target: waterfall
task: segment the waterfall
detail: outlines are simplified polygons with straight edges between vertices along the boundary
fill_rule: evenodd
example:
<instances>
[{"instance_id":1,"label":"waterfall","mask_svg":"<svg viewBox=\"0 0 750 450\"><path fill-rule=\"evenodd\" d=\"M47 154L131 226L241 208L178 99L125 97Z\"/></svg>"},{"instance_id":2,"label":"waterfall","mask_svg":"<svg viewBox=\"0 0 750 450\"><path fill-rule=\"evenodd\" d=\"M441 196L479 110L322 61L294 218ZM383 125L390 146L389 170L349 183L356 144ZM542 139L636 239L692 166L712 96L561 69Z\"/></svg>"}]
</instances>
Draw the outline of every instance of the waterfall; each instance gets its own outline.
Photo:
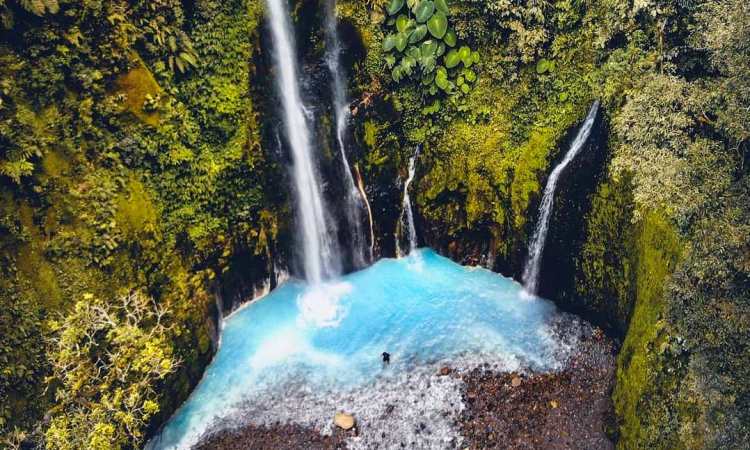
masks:
<instances>
[{"instance_id":1,"label":"waterfall","mask_svg":"<svg viewBox=\"0 0 750 450\"><path fill-rule=\"evenodd\" d=\"M330 231L327 226L327 216L312 152L310 131L306 118L298 81L299 73L294 45L294 39L285 0L267 0L275 56L277 88L282 101L285 128L292 154L294 189L296 200L298 222L301 229L299 240L302 247L305 276L313 284L338 273L338 254Z\"/></svg>"},{"instance_id":2,"label":"waterfall","mask_svg":"<svg viewBox=\"0 0 750 450\"><path fill-rule=\"evenodd\" d=\"M529 254L522 278L527 292L537 294L542 257L554 201L555 190L561 174L570 163L582 150L589 137L599 109L599 102L595 101L591 107L586 118L565 157L552 171L546 184L540 208L539 216L529 248Z\"/></svg>"},{"instance_id":3,"label":"waterfall","mask_svg":"<svg viewBox=\"0 0 750 450\"><path fill-rule=\"evenodd\" d=\"M355 184L346 154L346 134L350 115L350 111L345 80L345 73L341 63L341 44L338 34L335 8L337 0L326 0L326 62L332 78L332 94L335 117L336 133L337 142L340 153L345 186L344 211L349 228L351 241L350 246L352 252L354 267L361 268L365 266L372 260L372 252L368 254L362 224L362 216L363 204L367 200L362 198L361 193Z\"/></svg>"},{"instance_id":4,"label":"waterfall","mask_svg":"<svg viewBox=\"0 0 750 450\"><path fill-rule=\"evenodd\" d=\"M369 231L370 238L369 255L372 260L373 255L374 255L375 237L373 222L373 218L371 206L366 194L362 177L359 169L357 164L355 162L354 168L355 176L356 174L357 185L363 200L365 204L368 215Z\"/></svg>"},{"instance_id":5,"label":"waterfall","mask_svg":"<svg viewBox=\"0 0 750 450\"><path fill-rule=\"evenodd\" d=\"M400 217L401 229L403 229L406 224L409 244L409 254L417 248L417 238L413 215L412 206L410 198L409 189L411 183L415 175L416 169L416 162L422 147L418 146L415 153L409 161L408 176L404 186L404 190L402 206L402 212ZM396 240L396 246L397 256L400 257L405 255L400 245L400 241L397 235Z\"/></svg>"}]
</instances>

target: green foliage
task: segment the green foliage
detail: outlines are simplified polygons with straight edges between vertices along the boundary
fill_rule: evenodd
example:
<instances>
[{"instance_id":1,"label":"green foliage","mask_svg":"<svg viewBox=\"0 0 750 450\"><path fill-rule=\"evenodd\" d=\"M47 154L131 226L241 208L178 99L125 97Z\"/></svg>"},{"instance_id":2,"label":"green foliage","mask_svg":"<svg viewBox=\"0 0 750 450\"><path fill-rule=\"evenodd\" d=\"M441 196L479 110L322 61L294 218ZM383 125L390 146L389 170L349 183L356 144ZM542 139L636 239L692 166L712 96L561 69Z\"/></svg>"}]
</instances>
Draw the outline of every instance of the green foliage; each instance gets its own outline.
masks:
<instances>
[{"instance_id":1,"label":"green foliage","mask_svg":"<svg viewBox=\"0 0 750 450\"><path fill-rule=\"evenodd\" d=\"M160 424L186 398L208 361L211 350L209 308L215 301L205 293L229 264L233 250L246 248L265 256L277 233L275 209L284 199L277 189L269 199L262 186L275 170L260 150L260 130L254 106L253 59L258 37L256 30L261 14L260 3L206 1L192 6L190 24L186 23L181 1L162 0L153 2L61 2L61 13L39 19L26 13L16 13L12 39L0 39L0 306L0 327L17 326L34 337L25 345L15 345L20 334L9 332L0 339L0 347L11 349L0 356L9 363L9 378L0 378L0 447L23 438L36 444L52 424L55 445L88 448L93 445L135 447L135 434L123 434L118 419L132 421L115 410L115 388L102 383L99 401L112 404L87 410L73 408L50 423L43 423L57 381L44 382L52 355L42 343L53 332L41 318L72 313L75 300L90 292L105 305L117 304L111 293L132 288L148 292L160 307L171 307L163 325L173 331L168 337L174 357L184 362L159 382L159 395L149 399L159 404L159 412L136 417L133 430ZM179 56L188 44L200 59L182 75L177 60L170 69L169 56ZM16 377L21 373L35 386L31 387ZM17 304L24 316L5 303Z\"/></svg>"},{"instance_id":2,"label":"green foliage","mask_svg":"<svg viewBox=\"0 0 750 450\"><path fill-rule=\"evenodd\" d=\"M141 293L133 292L110 301L97 300L92 294L86 294L75 305L71 313L59 322L53 322L50 327L55 334L50 357L53 369L51 377L60 385L55 392L55 406L50 425L45 434L47 448L64 450L85 449L117 449L142 445L144 429L149 420L159 409L157 386L178 366L170 339L170 329L166 324L169 311Z\"/></svg>"},{"instance_id":3,"label":"green foliage","mask_svg":"<svg viewBox=\"0 0 750 450\"><path fill-rule=\"evenodd\" d=\"M665 76L653 76L643 82L613 122L620 144L617 156L613 162L616 170L628 170L634 174L634 196L640 210L662 207L679 221L687 220L697 212L703 210L716 200L713 193L725 190L731 181L731 162L714 141L697 137L695 131L700 126L697 121L701 108L700 100L690 92L691 87L683 80Z\"/></svg>"},{"instance_id":4,"label":"green foliage","mask_svg":"<svg viewBox=\"0 0 750 450\"><path fill-rule=\"evenodd\" d=\"M456 33L448 28L448 6L445 0L436 3L430 0L412 1L408 2L393 0L386 9L388 14L392 17L386 22L386 26L395 26L395 30L385 36L382 43L382 48L386 53L383 58L387 67L391 72L391 79L397 83L405 79L418 80L424 94L434 96L441 92L453 95L464 95L469 93L477 77L474 71L467 72L472 65L480 61L479 53L466 46L446 52L447 48L453 48L457 43Z\"/></svg>"},{"instance_id":5,"label":"green foliage","mask_svg":"<svg viewBox=\"0 0 750 450\"><path fill-rule=\"evenodd\" d=\"M43 16L46 14L54 14L58 13L60 8L57 0L18 0L19 4L26 10L38 16Z\"/></svg>"},{"instance_id":6,"label":"green foliage","mask_svg":"<svg viewBox=\"0 0 750 450\"><path fill-rule=\"evenodd\" d=\"M22 295L4 287L0 287L0 295L3 300L0 316L0 394L0 436L5 435L8 429L19 423L28 426L33 424L25 423L34 412L39 413L40 403L30 400L41 395L45 364L44 344L41 340L41 325L38 310Z\"/></svg>"}]
</instances>

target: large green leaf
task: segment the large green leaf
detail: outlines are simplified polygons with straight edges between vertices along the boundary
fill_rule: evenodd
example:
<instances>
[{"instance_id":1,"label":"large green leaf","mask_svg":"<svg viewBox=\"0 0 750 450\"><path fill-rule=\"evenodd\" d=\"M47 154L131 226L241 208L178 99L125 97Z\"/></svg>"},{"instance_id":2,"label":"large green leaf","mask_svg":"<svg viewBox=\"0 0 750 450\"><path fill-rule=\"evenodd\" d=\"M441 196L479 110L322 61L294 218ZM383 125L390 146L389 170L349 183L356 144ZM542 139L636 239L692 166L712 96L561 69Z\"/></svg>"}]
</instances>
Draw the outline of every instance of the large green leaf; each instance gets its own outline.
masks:
<instances>
[{"instance_id":1,"label":"large green leaf","mask_svg":"<svg viewBox=\"0 0 750 450\"><path fill-rule=\"evenodd\" d=\"M427 24L430 34L436 38L441 39L445 36L447 29L448 23L446 15L442 12L438 11L428 20Z\"/></svg>"},{"instance_id":2,"label":"large green leaf","mask_svg":"<svg viewBox=\"0 0 750 450\"><path fill-rule=\"evenodd\" d=\"M467 46L462 46L458 51L459 56L464 64L471 61L471 49Z\"/></svg>"},{"instance_id":3,"label":"large green leaf","mask_svg":"<svg viewBox=\"0 0 750 450\"><path fill-rule=\"evenodd\" d=\"M399 33L402 33L406 31L408 27L410 20L407 15L403 14L400 14L396 20L396 27Z\"/></svg>"},{"instance_id":4,"label":"large green leaf","mask_svg":"<svg viewBox=\"0 0 750 450\"><path fill-rule=\"evenodd\" d=\"M436 61L435 57L431 56L426 56L428 57L422 57L420 60L420 64L422 67L423 73L429 73L434 71L436 66Z\"/></svg>"},{"instance_id":5,"label":"large green leaf","mask_svg":"<svg viewBox=\"0 0 750 450\"><path fill-rule=\"evenodd\" d=\"M446 16L449 15L449 10L447 2L447 0L435 0L435 5L437 10L445 14Z\"/></svg>"},{"instance_id":6,"label":"large green leaf","mask_svg":"<svg viewBox=\"0 0 750 450\"><path fill-rule=\"evenodd\" d=\"M548 60L543 58L544 59L539 60L536 66L536 70L537 74L544 74L550 71L552 65L551 61Z\"/></svg>"},{"instance_id":7,"label":"large green leaf","mask_svg":"<svg viewBox=\"0 0 750 450\"><path fill-rule=\"evenodd\" d=\"M407 55L411 57L416 60L417 59L421 58L421 52L419 47L417 46L410 46L406 52L404 53Z\"/></svg>"},{"instance_id":8,"label":"large green leaf","mask_svg":"<svg viewBox=\"0 0 750 450\"><path fill-rule=\"evenodd\" d=\"M425 40L421 45L420 49L422 57L434 57L438 56L437 53L439 47L437 42L433 40Z\"/></svg>"},{"instance_id":9,"label":"large green leaf","mask_svg":"<svg viewBox=\"0 0 750 450\"><path fill-rule=\"evenodd\" d=\"M400 66L397 66L393 68L392 73L391 71L392 78L395 82L399 82L401 80L402 76L400 68Z\"/></svg>"},{"instance_id":10,"label":"large green leaf","mask_svg":"<svg viewBox=\"0 0 750 450\"><path fill-rule=\"evenodd\" d=\"M454 47L455 46L457 42L457 38L455 32L452 30L448 30L450 31L447 31L443 39L446 45L450 47Z\"/></svg>"},{"instance_id":11,"label":"large green leaf","mask_svg":"<svg viewBox=\"0 0 750 450\"><path fill-rule=\"evenodd\" d=\"M440 56L444 55L446 50L446 46L443 42L439 42L436 56Z\"/></svg>"},{"instance_id":12,"label":"large green leaf","mask_svg":"<svg viewBox=\"0 0 750 450\"><path fill-rule=\"evenodd\" d=\"M385 51L389 51L393 49L396 45L397 41L397 36L393 34L388 34L385 38L383 42L383 48Z\"/></svg>"},{"instance_id":13,"label":"large green leaf","mask_svg":"<svg viewBox=\"0 0 750 450\"><path fill-rule=\"evenodd\" d=\"M406 47L408 43L408 36L404 33L399 33L396 38L396 47L399 52L403 52Z\"/></svg>"},{"instance_id":14,"label":"large green leaf","mask_svg":"<svg viewBox=\"0 0 750 450\"><path fill-rule=\"evenodd\" d=\"M449 82L448 81L447 76L441 76L441 74L439 71L436 75L435 79L435 83L440 89L445 90L443 91L448 90L449 86Z\"/></svg>"},{"instance_id":15,"label":"large green leaf","mask_svg":"<svg viewBox=\"0 0 750 450\"><path fill-rule=\"evenodd\" d=\"M476 79L476 73L472 70L467 70L464 72L464 76L467 81L473 83Z\"/></svg>"},{"instance_id":16,"label":"large green leaf","mask_svg":"<svg viewBox=\"0 0 750 450\"><path fill-rule=\"evenodd\" d=\"M402 8L404 4L404 0L391 0L391 1L387 8L387 11L389 15L394 15L399 12Z\"/></svg>"},{"instance_id":17,"label":"large green leaf","mask_svg":"<svg viewBox=\"0 0 750 450\"><path fill-rule=\"evenodd\" d=\"M426 25L420 23L411 33L409 39L409 43L412 44L419 42L425 37L428 31Z\"/></svg>"},{"instance_id":18,"label":"large green leaf","mask_svg":"<svg viewBox=\"0 0 750 450\"><path fill-rule=\"evenodd\" d=\"M454 49L448 52L444 59L445 65L449 69L457 66L461 61L461 59L458 52Z\"/></svg>"},{"instance_id":19,"label":"large green leaf","mask_svg":"<svg viewBox=\"0 0 750 450\"><path fill-rule=\"evenodd\" d=\"M416 8L415 13L416 18L419 23L424 23L428 21L432 16L435 10L435 5L432 1L428 0L421 0L418 4Z\"/></svg>"}]
</instances>

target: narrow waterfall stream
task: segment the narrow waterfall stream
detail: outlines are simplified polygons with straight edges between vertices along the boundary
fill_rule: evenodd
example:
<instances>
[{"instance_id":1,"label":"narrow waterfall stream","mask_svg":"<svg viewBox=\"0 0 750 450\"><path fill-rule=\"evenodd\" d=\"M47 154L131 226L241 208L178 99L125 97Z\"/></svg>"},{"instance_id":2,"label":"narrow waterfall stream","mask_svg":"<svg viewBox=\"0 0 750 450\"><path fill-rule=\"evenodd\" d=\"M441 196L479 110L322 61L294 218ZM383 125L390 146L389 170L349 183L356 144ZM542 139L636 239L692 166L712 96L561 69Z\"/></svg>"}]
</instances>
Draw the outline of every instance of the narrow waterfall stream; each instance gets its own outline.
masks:
<instances>
[{"instance_id":1,"label":"narrow waterfall stream","mask_svg":"<svg viewBox=\"0 0 750 450\"><path fill-rule=\"evenodd\" d=\"M414 251L417 247L417 237L413 214L412 205L409 192L409 188L414 178L416 170L416 162L421 150L421 146L418 146L414 154L409 162L408 177L404 185L404 191L402 205L402 211L400 220L402 235L406 226L407 239L409 244L409 250L406 254L401 247L401 243L397 234L396 243L397 256L401 257Z\"/></svg>"},{"instance_id":2,"label":"narrow waterfall stream","mask_svg":"<svg viewBox=\"0 0 750 450\"><path fill-rule=\"evenodd\" d=\"M553 208L555 191L560 177L565 169L582 150L588 139L597 116L600 102L596 101L592 105L585 120L581 126L569 150L562 161L557 165L551 173L546 184L534 233L529 246L529 254L522 279L527 292L535 295L538 291L540 271L544 248L550 222L551 214Z\"/></svg>"},{"instance_id":3,"label":"narrow waterfall stream","mask_svg":"<svg viewBox=\"0 0 750 450\"><path fill-rule=\"evenodd\" d=\"M337 246L327 225L333 222L328 218L314 159L310 129L307 121L298 81L300 74L297 64L297 56L288 12L285 0L267 0L269 21L273 39L277 86L282 102L285 129L292 153L293 167L292 174L296 204L296 209L301 235L298 241L302 249L305 275L308 281L315 284L339 273L340 269Z\"/></svg>"},{"instance_id":4,"label":"narrow waterfall stream","mask_svg":"<svg viewBox=\"0 0 750 450\"><path fill-rule=\"evenodd\" d=\"M375 252L375 240L374 223L372 209L365 190L364 182L362 178L361 173L357 164L355 162L354 168L354 172L356 177L357 185L366 208L368 214L369 232L370 239L369 250L369 255L371 259L374 256Z\"/></svg>"},{"instance_id":5,"label":"narrow waterfall stream","mask_svg":"<svg viewBox=\"0 0 750 450\"><path fill-rule=\"evenodd\" d=\"M337 142L340 153L346 193L343 201L350 239L349 247L352 253L352 257L355 268L363 268L372 261L372 243L368 247L364 233L362 213L365 201L363 191L357 188L346 153L346 135L348 127L348 122L351 114L347 97L346 81L345 72L341 64L341 42L337 31L336 6L336 0L326 0L326 62L332 78L331 88L335 117Z\"/></svg>"}]
</instances>

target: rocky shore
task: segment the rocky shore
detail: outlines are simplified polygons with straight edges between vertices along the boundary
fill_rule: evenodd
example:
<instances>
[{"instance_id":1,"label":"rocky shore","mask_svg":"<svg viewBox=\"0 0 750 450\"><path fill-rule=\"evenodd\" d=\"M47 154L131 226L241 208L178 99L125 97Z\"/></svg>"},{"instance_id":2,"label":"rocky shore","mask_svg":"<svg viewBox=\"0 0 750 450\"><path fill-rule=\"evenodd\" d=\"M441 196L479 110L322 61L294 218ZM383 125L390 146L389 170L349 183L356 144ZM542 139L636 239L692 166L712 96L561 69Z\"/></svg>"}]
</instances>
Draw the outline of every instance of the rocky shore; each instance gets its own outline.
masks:
<instances>
[{"instance_id":1,"label":"rocky shore","mask_svg":"<svg viewBox=\"0 0 750 450\"><path fill-rule=\"evenodd\" d=\"M563 371L551 374L535 374L499 373L479 368L462 375L465 385L462 394L466 408L462 414L459 423L464 441L461 448L478 449L613 449L613 445L607 436L607 430L614 429L613 407L610 396L614 383L614 350L611 342L599 329L583 335L574 354Z\"/></svg>"},{"instance_id":2,"label":"rocky shore","mask_svg":"<svg viewBox=\"0 0 750 450\"><path fill-rule=\"evenodd\" d=\"M606 433L614 428L613 408L610 397L614 381L614 344L602 331L575 320L578 329L573 351L562 370L552 373L502 372L486 363L470 370L446 366L434 371L430 378L433 383L455 382L459 387L455 408L444 412L445 417L451 417L458 436L440 444L424 437L433 432L434 424L419 415L419 408L408 419L410 423L398 428L375 429L364 421L347 431L335 426L327 428L289 423L273 423L260 426L250 424L214 432L203 438L197 448L203 450L258 449L427 448L468 449L576 449L607 450L615 447ZM403 404L385 407L380 416L397 415ZM389 423L381 417L377 424ZM334 410L329 420L333 422ZM368 435L364 439L359 432Z\"/></svg>"}]
</instances>

